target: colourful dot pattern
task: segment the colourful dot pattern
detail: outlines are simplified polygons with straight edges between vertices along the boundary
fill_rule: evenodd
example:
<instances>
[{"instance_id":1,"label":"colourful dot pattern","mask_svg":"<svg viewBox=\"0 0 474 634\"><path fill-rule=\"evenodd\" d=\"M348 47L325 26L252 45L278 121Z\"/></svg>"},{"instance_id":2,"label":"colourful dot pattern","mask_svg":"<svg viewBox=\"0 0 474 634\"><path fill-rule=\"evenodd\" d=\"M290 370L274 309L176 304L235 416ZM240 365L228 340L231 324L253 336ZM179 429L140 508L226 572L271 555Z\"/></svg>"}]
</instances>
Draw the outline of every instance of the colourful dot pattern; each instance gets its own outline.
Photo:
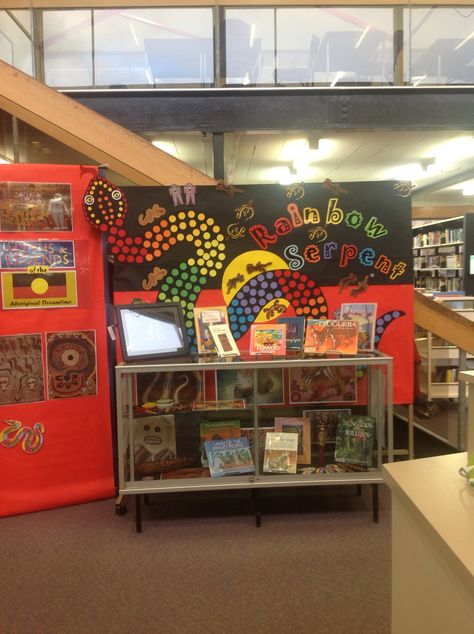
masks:
<instances>
[{"instance_id":1,"label":"colourful dot pattern","mask_svg":"<svg viewBox=\"0 0 474 634\"><path fill-rule=\"evenodd\" d=\"M88 190L83 199L83 211L89 223L103 231L108 231L114 228L118 231L123 225L125 215L127 211L127 201L122 191L104 178L97 178L90 181Z\"/></svg>"},{"instance_id":2,"label":"colourful dot pattern","mask_svg":"<svg viewBox=\"0 0 474 634\"><path fill-rule=\"evenodd\" d=\"M375 347L378 347L382 336L388 326L393 323L394 320L405 315L405 312L400 310L392 310L394 311L389 311L378 317L376 321L374 343Z\"/></svg>"},{"instance_id":3,"label":"colourful dot pattern","mask_svg":"<svg viewBox=\"0 0 474 634\"><path fill-rule=\"evenodd\" d=\"M230 327L234 337L238 339L243 336L265 305L273 299L282 298L287 300L293 307L297 315L301 315L311 318L322 318L327 316L328 310L325 298L320 288L305 274L289 270L275 270L260 274L253 278L238 291L229 304L228 311Z\"/></svg>"}]
</instances>

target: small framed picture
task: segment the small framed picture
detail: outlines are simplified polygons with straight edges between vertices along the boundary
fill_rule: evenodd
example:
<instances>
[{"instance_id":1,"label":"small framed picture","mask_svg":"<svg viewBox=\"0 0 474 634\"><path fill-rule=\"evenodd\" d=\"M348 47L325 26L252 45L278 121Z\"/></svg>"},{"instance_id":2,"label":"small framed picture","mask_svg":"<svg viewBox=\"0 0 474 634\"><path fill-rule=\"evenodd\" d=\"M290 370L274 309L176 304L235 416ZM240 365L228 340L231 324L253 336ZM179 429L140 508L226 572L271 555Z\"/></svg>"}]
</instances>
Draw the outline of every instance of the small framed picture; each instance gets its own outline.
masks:
<instances>
[{"instance_id":1,"label":"small framed picture","mask_svg":"<svg viewBox=\"0 0 474 634\"><path fill-rule=\"evenodd\" d=\"M221 357L234 356L239 356L240 352L233 337L228 324L224 323L222 324L209 324L209 330L216 347L218 355Z\"/></svg>"}]
</instances>

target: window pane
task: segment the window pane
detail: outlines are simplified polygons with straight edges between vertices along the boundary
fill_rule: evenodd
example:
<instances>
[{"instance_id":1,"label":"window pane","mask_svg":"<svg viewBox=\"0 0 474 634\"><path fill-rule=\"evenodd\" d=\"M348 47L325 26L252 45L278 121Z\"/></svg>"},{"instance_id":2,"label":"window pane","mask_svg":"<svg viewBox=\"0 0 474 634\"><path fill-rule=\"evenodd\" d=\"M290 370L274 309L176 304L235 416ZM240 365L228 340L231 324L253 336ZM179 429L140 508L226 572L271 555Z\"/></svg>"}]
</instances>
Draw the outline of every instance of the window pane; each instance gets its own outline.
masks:
<instances>
[{"instance_id":1,"label":"window pane","mask_svg":"<svg viewBox=\"0 0 474 634\"><path fill-rule=\"evenodd\" d=\"M88 87L93 85L92 68L92 39L91 10L66 10L62 11L43 11L44 44L45 83L54 87Z\"/></svg>"},{"instance_id":2,"label":"window pane","mask_svg":"<svg viewBox=\"0 0 474 634\"><path fill-rule=\"evenodd\" d=\"M7 12L2 10L0 13L0 59L17 68L22 71L31 75L33 74L33 62L31 41L10 16ZM15 11L14 13L17 20L21 17L26 20L26 16L29 15L29 11Z\"/></svg>"},{"instance_id":3,"label":"window pane","mask_svg":"<svg viewBox=\"0 0 474 634\"><path fill-rule=\"evenodd\" d=\"M114 10L98 10L94 12L94 25L96 85L135 85L156 86L170 84L194 84L201 85L212 84L214 80L213 47L213 18L212 9L203 8L163 9L140 9L129 8Z\"/></svg>"},{"instance_id":4,"label":"window pane","mask_svg":"<svg viewBox=\"0 0 474 634\"><path fill-rule=\"evenodd\" d=\"M274 56L275 41L274 26L274 9L227 9L225 13L225 83L230 84L239 84L243 85L254 84L273 84L275 79L274 74L275 69Z\"/></svg>"},{"instance_id":5,"label":"window pane","mask_svg":"<svg viewBox=\"0 0 474 634\"><path fill-rule=\"evenodd\" d=\"M406 51L405 56L408 61L406 79L414 85L425 84L431 85L458 84L474 84L474 11L472 7L465 6L456 8L435 8L437 7L406 9L406 22L409 28L404 31L410 35L405 39Z\"/></svg>"},{"instance_id":6,"label":"window pane","mask_svg":"<svg viewBox=\"0 0 474 634\"><path fill-rule=\"evenodd\" d=\"M284 8L276 10L277 20L277 83L358 84L383 84L393 82L393 8L345 8Z\"/></svg>"}]
</instances>

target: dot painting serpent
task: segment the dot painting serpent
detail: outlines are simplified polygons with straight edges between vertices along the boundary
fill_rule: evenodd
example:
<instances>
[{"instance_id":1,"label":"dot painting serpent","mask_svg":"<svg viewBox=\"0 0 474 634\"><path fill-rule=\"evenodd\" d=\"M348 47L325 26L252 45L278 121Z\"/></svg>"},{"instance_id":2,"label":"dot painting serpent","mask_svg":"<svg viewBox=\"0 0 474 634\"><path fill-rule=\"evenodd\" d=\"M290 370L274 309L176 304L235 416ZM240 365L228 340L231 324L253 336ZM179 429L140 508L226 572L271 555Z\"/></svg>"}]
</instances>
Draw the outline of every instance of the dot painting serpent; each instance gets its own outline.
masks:
<instances>
[{"instance_id":1,"label":"dot painting serpent","mask_svg":"<svg viewBox=\"0 0 474 634\"><path fill-rule=\"evenodd\" d=\"M20 421L11 419L4 419L3 422L8 426L0 431L0 446L7 448L12 448L16 446L20 443L24 452L28 454L33 454L39 451L43 444L43 438L45 429L42 423L36 422L32 428L28 426L24 426Z\"/></svg>"},{"instance_id":2,"label":"dot painting serpent","mask_svg":"<svg viewBox=\"0 0 474 634\"><path fill-rule=\"evenodd\" d=\"M226 300L230 326L235 339L242 338L254 321L269 321L284 312L290 304L296 314L312 318L325 318L328 314L328 306L322 291L312 279L301 272L280 268L286 264L279 258L273 270L262 272L258 269L253 276L249 274L253 266L248 264L246 278L238 269L234 277L227 276L227 291L224 287L226 250L224 233L212 216L192 210L173 211L165 218L166 210L156 205L145 214L149 226L142 237L129 235L123 226L128 207L126 197L120 189L102 177L92 178L83 200L83 210L88 222L106 234L109 248L117 262L124 264L153 264L172 249L179 249L179 245L189 243L194 247L194 254L168 271L156 267L142 286L148 290L160 279L161 283L157 300L179 302L184 312L186 327L192 350L196 350L196 340L193 310L200 293L205 287L209 280L223 273L222 282L223 295ZM377 321L377 344L384 330L403 311L395 311L387 320L385 315ZM236 291L231 296L230 290Z\"/></svg>"}]
</instances>

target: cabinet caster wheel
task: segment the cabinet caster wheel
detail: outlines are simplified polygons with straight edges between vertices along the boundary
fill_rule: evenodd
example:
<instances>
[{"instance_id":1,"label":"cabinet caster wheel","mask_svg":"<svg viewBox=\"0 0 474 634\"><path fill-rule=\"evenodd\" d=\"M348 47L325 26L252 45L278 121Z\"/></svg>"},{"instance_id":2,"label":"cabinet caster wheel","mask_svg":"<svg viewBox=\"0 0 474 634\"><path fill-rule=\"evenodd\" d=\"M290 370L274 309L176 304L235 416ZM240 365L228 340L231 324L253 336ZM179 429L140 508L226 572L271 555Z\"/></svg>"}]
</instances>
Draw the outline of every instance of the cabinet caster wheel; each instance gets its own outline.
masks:
<instances>
[{"instance_id":1,"label":"cabinet caster wheel","mask_svg":"<svg viewBox=\"0 0 474 634\"><path fill-rule=\"evenodd\" d=\"M127 508L124 506L117 506L115 510L116 515L122 516L126 514L127 512Z\"/></svg>"}]
</instances>

